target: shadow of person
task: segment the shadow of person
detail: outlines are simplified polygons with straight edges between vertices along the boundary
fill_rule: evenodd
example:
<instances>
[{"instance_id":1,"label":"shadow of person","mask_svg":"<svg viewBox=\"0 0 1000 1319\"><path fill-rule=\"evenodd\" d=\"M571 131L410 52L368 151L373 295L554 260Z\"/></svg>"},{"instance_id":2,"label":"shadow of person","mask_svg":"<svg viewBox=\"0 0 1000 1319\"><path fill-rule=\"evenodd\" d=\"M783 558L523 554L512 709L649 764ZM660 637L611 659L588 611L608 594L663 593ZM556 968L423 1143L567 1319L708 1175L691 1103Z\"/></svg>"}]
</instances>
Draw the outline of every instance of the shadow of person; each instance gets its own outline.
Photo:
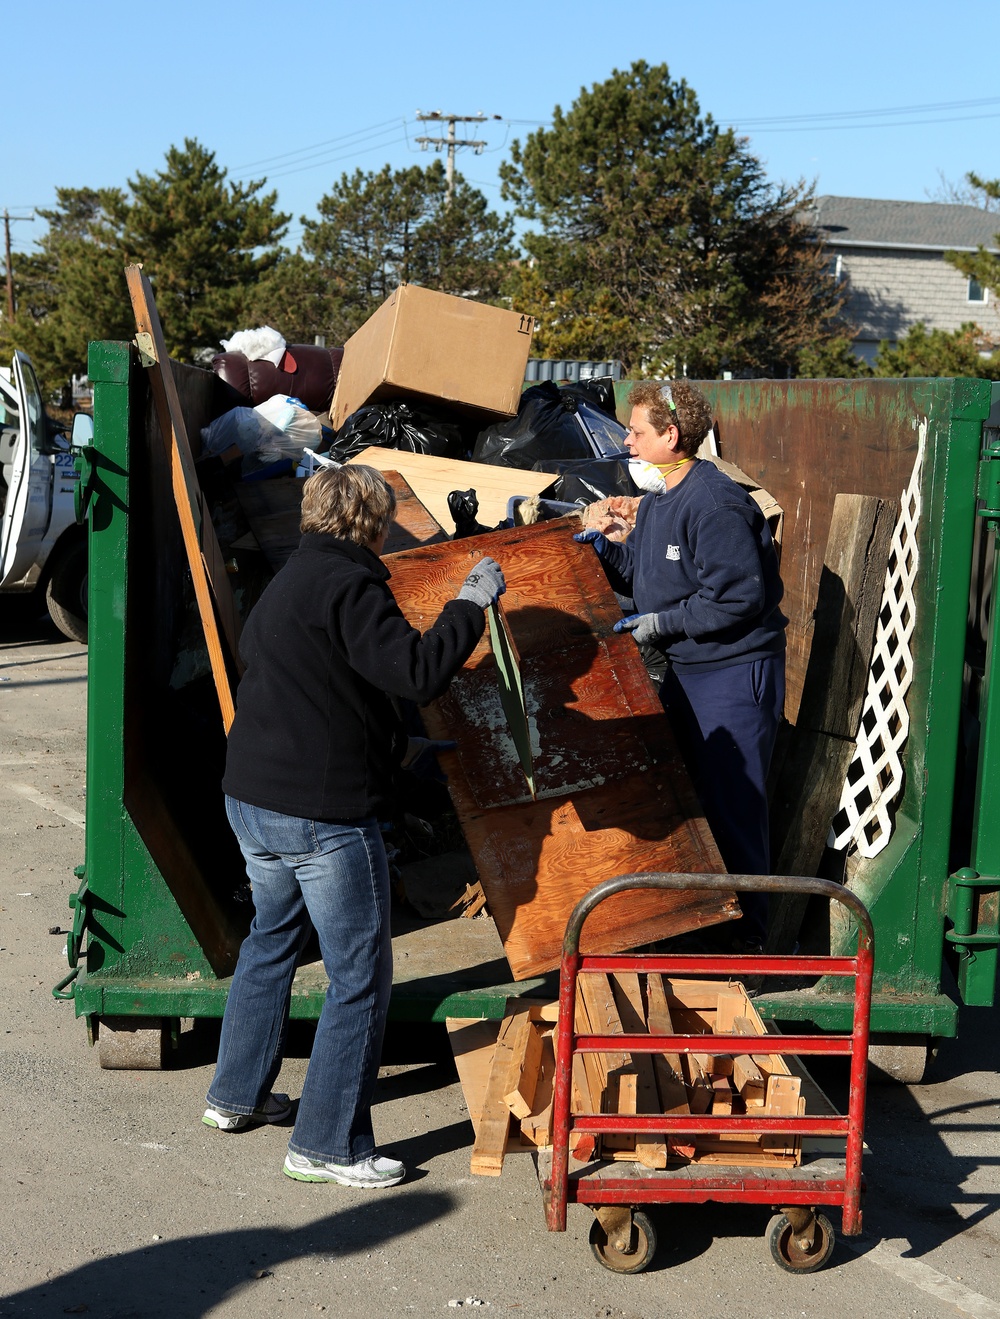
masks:
<instances>
[{"instance_id":1,"label":"shadow of person","mask_svg":"<svg viewBox=\"0 0 1000 1319\"><path fill-rule=\"evenodd\" d=\"M211 1230L98 1259L0 1299L0 1315L83 1313L141 1314L146 1319L199 1319L227 1300L259 1285L279 1266L315 1255L334 1264L364 1254L454 1213L458 1203L449 1193L409 1190L404 1186L398 1192L381 1194L376 1201L352 1197L351 1203L302 1227L285 1229L272 1223L249 1229Z\"/></svg>"}]
</instances>

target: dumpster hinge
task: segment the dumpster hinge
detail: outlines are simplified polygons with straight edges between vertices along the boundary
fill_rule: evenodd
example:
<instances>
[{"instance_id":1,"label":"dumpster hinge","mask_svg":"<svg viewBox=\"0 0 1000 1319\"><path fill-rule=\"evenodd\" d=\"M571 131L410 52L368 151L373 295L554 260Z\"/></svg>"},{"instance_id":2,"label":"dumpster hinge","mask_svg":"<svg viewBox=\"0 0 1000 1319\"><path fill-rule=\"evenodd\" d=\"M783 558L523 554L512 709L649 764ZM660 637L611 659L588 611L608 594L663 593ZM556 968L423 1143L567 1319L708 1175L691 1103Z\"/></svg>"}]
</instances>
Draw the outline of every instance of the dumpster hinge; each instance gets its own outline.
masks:
<instances>
[{"instance_id":1,"label":"dumpster hinge","mask_svg":"<svg viewBox=\"0 0 1000 1319\"><path fill-rule=\"evenodd\" d=\"M89 924L90 908L90 896L85 866L81 865L75 868L74 873L81 881L78 890L69 896L69 906L73 912L73 921L66 940L66 954L71 972L53 987L52 993L55 998L66 1000L74 998L72 990L65 992L79 974L79 963L83 938Z\"/></svg>"},{"instance_id":2,"label":"dumpster hinge","mask_svg":"<svg viewBox=\"0 0 1000 1319\"><path fill-rule=\"evenodd\" d=\"M975 870L965 867L949 877L948 911L951 927L945 930L945 940L957 950L959 958L957 981L962 1001L970 1006L990 1006L994 999L998 952L1000 948L1000 877L979 875Z\"/></svg>"},{"instance_id":3,"label":"dumpster hinge","mask_svg":"<svg viewBox=\"0 0 1000 1319\"><path fill-rule=\"evenodd\" d=\"M139 355L141 367L148 368L157 364L158 360L152 335L148 332L140 331L136 334L135 342Z\"/></svg>"}]
</instances>

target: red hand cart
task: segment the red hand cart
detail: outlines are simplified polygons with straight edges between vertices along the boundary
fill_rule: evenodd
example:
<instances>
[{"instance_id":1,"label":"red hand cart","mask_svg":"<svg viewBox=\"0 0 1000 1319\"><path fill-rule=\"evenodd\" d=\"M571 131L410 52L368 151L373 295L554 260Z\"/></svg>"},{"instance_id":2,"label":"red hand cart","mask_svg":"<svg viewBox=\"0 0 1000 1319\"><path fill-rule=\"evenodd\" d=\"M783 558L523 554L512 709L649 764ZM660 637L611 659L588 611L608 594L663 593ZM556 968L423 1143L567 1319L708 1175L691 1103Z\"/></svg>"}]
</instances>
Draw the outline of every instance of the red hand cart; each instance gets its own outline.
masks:
<instances>
[{"instance_id":1,"label":"red hand cart","mask_svg":"<svg viewBox=\"0 0 1000 1319\"><path fill-rule=\"evenodd\" d=\"M862 1160L867 1061L874 953L873 928L865 906L850 890L832 882L810 878L652 873L624 875L599 884L578 903L567 922L561 964L551 1151L538 1156L548 1230L565 1231L568 1202L590 1205L595 1214L590 1240L596 1259L615 1272L636 1273L648 1267L656 1247L654 1223L636 1205L715 1202L769 1204L776 1210L765 1235L774 1261L789 1272L813 1272L828 1261L835 1241L834 1229L818 1206L841 1206L844 1236L861 1234ZM572 1055L607 1052L692 1054L705 1051L706 1035L661 1034L578 1034L575 1028L577 977L588 972L693 975L714 977L811 976L852 977L854 984L853 1028L850 1035L767 1035L767 1053L849 1057L850 1085L847 1115L821 1115L571 1114ZM855 955L634 954L580 955L582 924L604 900L628 890L642 888L711 889L816 895L846 905L858 927ZM572 1172L569 1165L570 1131L598 1136L606 1133L676 1135L691 1133L846 1137L845 1156L805 1158L799 1167L713 1167L702 1170L695 1164L653 1171L636 1164L589 1164ZM746 1035L711 1035L711 1048L718 1054L745 1052Z\"/></svg>"}]
</instances>

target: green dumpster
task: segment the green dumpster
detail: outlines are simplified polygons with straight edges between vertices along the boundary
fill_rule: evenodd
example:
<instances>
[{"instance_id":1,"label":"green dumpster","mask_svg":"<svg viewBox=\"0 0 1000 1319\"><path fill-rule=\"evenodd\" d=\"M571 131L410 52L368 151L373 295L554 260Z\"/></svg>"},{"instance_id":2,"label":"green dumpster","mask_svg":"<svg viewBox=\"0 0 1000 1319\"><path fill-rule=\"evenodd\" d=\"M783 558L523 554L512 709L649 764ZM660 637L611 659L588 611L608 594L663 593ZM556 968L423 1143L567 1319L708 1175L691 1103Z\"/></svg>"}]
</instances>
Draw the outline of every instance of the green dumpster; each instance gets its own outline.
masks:
<instances>
[{"instance_id":1,"label":"green dumpster","mask_svg":"<svg viewBox=\"0 0 1000 1319\"><path fill-rule=\"evenodd\" d=\"M153 415L146 375L134 344L92 343L88 371L94 387L95 439L81 459L90 551L90 628L86 841L67 952L71 969L55 989L101 1038L103 1064L159 1066L163 1045L181 1018L222 1017L229 979L252 912L240 855L225 821L221 788L224 736L170 490L169 461ZM942 991L943 954L949 949L967 1002L991 1003L996 966L1000 817L988 792L999 733L987 675L982 685L979 796L971 838L955 839L952 820L975 525L1000 518L1000 440L987 427L991 386L979 381L723 381L704 384L718 421L721 452L772 493L785 510L783 561L789 629L789 717L794 721L798 677L809 651L811 615L835 493L854 492L896 499L911 486L920 506L911 534L920 565L913 588L913 675L906 699L910 730L902 754L904 785L888 843L875 858L851 863L846 877L873 913L877 954L873 1031L923 1040L956 1033L958 1005ZM507 994L539 991L539 981L513 984L492 921L414 922L394 933L397 971L391 1012L398 1018L437 1021L449 1016L501 1016ZM767 996L758 1000L763 1015L841 1031L850 1025L850 1000L835 982ZM189 436L223 409L220 384L210 372L174 365ZM326 988L319 963L308 963L297 975L291 1015L318 1018ZM244 609L255 591L251 574L239 574ZM627 383L618 382L619 411L626 416ZM851 930L834 928L831 943L847 943Z\"/></svg>"}]
</instances>

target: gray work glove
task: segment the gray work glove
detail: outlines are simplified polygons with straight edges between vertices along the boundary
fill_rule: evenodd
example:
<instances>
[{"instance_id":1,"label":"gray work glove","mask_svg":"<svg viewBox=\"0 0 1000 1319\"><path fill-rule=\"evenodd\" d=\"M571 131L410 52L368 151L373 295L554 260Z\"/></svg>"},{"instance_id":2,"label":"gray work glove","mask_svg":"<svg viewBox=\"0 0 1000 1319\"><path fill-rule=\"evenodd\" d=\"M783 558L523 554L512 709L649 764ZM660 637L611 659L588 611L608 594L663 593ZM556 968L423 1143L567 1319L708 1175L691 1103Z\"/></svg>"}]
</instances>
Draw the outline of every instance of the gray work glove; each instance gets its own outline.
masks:
<instances>
[{"instance_id":1,"label":"gray work glove","mask_svg":"<svg viewBox=\"0 0 1000 1319\"><path fill-rule=\"evenodd\" d=\"M580 543L591 544L599 557L603 558L608 547L608 540L603 534L595 529L589 529L573 534L573 539Z\"/></svg>"},{"instance_id":2,"label":"gray work glove","mask_svg":"<svg viewBox=\"0 0 1000 1319\"><path fill-rule=\"evenodd\" d=\"M613 625L613 631L617 633L630 632L638 644L653 644L663 636L659 626L659 616L653 612L644 614L636 614L624 617Z\"/></svg>"},{"instance_id":3,"label":"gray work glove","mask_svg":"<svg viewBox=\"0 0 1000 1319\"><path fill-rule=\"evenodd\" d=\"M484 609L496 603L498 599L506 590L506 585L501 567L491 557L483 557L469 573L457 595L457 599L471 601Z\"/></svg>"}]
</instances>

